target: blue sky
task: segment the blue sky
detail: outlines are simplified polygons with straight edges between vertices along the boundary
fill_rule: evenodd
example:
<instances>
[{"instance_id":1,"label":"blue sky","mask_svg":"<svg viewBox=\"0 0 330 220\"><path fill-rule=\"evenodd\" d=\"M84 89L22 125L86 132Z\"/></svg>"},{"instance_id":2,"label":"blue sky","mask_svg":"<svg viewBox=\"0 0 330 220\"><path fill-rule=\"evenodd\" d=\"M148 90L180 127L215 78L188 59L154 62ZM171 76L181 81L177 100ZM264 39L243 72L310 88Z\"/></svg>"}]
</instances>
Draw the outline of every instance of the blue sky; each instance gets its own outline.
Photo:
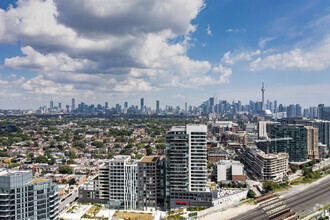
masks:
<instances>
[{"instance_id":1,"label":"blue sky","mask_svg":"<svg viewBox=\"0 0 330 220\"><path fill-rule=\"evenodd\" d=\"M124 5L121 1L115 2L99 0L97 4L87 0L73 0L69 2L62 0L22 0L18 1L1 0L0 8L0 108L35 108L49 104L50 99L68 105L72 97L89 104L109 102L111 106L128 101L130 105L137 105L143 96L147 105L154 107L156 98L161 101L161 106L170 105L198 105L209 97L216 96L220 99L239 100L246 104L249 100L259 100L261 81L264 76L266 88L266 98L286 105L299 103L306 107L324 103L329 105L330 77L330 3L326 1L260 1L232 0L228 1L210 0L127 0Z\"/></svg>"}]
</instances>

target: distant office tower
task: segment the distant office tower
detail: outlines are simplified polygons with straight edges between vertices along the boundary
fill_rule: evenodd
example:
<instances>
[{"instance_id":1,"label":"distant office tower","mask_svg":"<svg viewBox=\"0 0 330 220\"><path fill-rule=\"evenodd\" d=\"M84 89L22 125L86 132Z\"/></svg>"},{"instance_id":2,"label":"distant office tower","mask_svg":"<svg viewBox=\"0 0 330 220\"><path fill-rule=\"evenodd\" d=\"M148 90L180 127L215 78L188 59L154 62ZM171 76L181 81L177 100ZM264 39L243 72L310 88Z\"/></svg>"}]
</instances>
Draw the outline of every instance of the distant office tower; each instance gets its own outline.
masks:
<instances>
[{"instance_id":1,"label":"distant office tower","mask_svg":"<svg viewBox=\"0 0 330 220\"><path fill-rule=\"evenodd\" d=\"M309 109L304 109L303 112L303 117L306 118L310 118L310 113Z\"/></svg>"},{"instance_id":2,"label":"distant office tower","mask_svg":"<svg viewBox=\"0 0 330 220\"><path fill-rule=\"evenodd\" d=\"M314 119L314 108L312 107L310 107L310 114L309 118L312 119Z\"/></svg>"},{"instance_id":3,"label":"distant office tower","mask_svg":"<svg viewBox=\"0 0 330 220\"><path fill-rule=\"evenodd\" d=\"M325 106L324 104L320 104L319 106L318 104L318 119L325 120L326 120L330 121L330 106Z\"/></svg>"},{"instance_id":4,"label":"distant office tower","mask_svg":"<svg viewBox=\"0 0 330 220\"><path fill-rule=\"evenodd\" d=\"M156 113L160 113L160 101L158 100L156 100Z\"/></svg>"},{"instance_id":5,"label":"distant office tower","mask_svg":"<svg viewBox=\"0 0 330 220\"><path fill-rule=\"evenodd\" d=\"M238 112L242 111L242 106L241 101L238 101L237 104L237 110Z\"/></svg>"},{"instance_id":6,"label":"distant office tower","mask_svg":"<svg viewBox=\"0 0 330 220\"><path fill-rule=\"evenodd\" d=\"M261 106L263 106L262 102L256 102L255 105L256 107L254 108L258 111L260 111L264 108Z\"/></svg>"},{"instance_id":7,"label":"distant office tower","mask_svg":"<svg viewBox=\"0 0 330 220\"><path fill-rule=\"evenodd\" d=\"M285 112L284 107L281 103L279 106L279 110L278 108L279 112Z\"/></svg>"},{"instance_id":8,"label":"distant office tower","mask_svg":"<svg viewBox=\"0 0 330 220\"><path fill-rule=\"evenodd\" d=\"M62 109L62 103L58 103L59 110L60 109Z\"/></svg>"},{"instance_id":9,"label":"distant office tower","mask_svg":"<svg viewBox=\"0 0 330 220\"><path fill-rule=\"evenodd\" d=\"M292 104L287 108L287 117L295 117L296 115L296 106Z\"/></svg>"},{"instance_id":10,"label":"distant office tower","mask_svg":"<svg viewBox=\"0 0 330 220\"><path fill-rule=\"evenodd\" d=\"M277 106L278 108L277 104L277 100L275 100L274 103L274 113L277 113L278 111Z\"/></svg>"},{"instance_id":11,"label":"distant office tower","mask_svg":"<svg viewBox=\"0 0 330 220\"><path fill-rule=\"evenodd\" d=\"M316 107L313 107L313 118L316 119L318 118L318 107L314 106Z\"/></svg>"},{"instance_id":12,"label":"distant office tower","mask_svg":"<svg viewBox=\"0 0 330 220\"><path fill-rule=\"evenodd\" d=\"M167 154L167 177L169 192L176 191L194 191L199 192L206 191L207 179L207 158L206 143L207 125L188 125L180 127L172 127L166 136L167 148L166 156Z\"/></svg>"},{"instance_id":13,"label":"distant office tower","mask_svg":"<svg viewBox=\"0 0 330 220\"><path fill-rule=\"evenodd\" d=\"M69 113L70 111L70 105L66 105L66 112Z\"/></svg>"},{"instance_id":14,"label":"distant office tower","mask_svg":"<svg viewBox=\"0 0 330 220\"><path fill-rule=\"evenodd\" d=\"M53 182L52 180L44 179L33 179L32 171L22 171L0 170L0 192L1 190L0 199L1 203L0 216L1 219L59 219L59 213L58 206L59 208L58 187Z\"/></svg>"},{"instance_id":15,"label":"distant office tower","mask_svg":"<svg viewBox=\"0 0 330 220\"><path fill-rule=\"evenodd\" d=\"M105 102L105 109L108 109L109 107L108 102Z\"/></svg>"},{"instance_id":16,"label":"distant office tower","mask_svg":"<svg viewBox=\"0 0 330 220\"><path fill-rule=\"evenodd\" d=\"M144 98L141 98L140 103L140 104L141 109L139 110L143 111L144 107Z\"/></svg>"},{"instance_id":17,"label":"distant office tower","mask_svg":"<svg viewBox=\"0 0 330 220\"><path fill-rule=\"evenodd\" d=\"M270 101L271 100L267 99L266 109L269 110L270 110Z\"/></svg>"},{"instance_id":18,"label":"distant office tower","mask_svg":"<svg viewBox=\"0 0 330 220\"><path fill-rule=\"evenodd\" d=\"M75 110L76 106L75 108L75 98L72 98L72 102L71 109L74 110Z\"/></svg>"},{"instance_id":19,"label":"distant office tower","mask_svg":"<svg viewBox=\"0 0 330 220\"><path fill-rule=\"evenodd\" d=\"M270 102L269 105L269 110L273 113L274 113L273 104L273 102Z\"/></svg>"},{"instance_id":20,"label":"distant office tower","mask_svg":"<svg viewBox=\"0 0 330 220\"><path fill-rule=\"evenodd\" d=\"M53 109L54 107L54 102L52 101L50 101L50 109Z\"/></svg>"},{"instance_id":21,"label":"distant office tower","mask_svg":"<svg viewBox=\"0 0 330 220\"><path fill-rule=\"evenodd\" d=\"M121 113L121 105L120 104L116 104L116 109L117 113Z\"/></svg>"},{"instance_id":22,"label":"distant office tower","mask_svg":"<svg viewBox=\"0 0 330 220\"><path fill-rule=\"evenodd\" d=\"M262 103L261 110L265 110L265 105L264 94L265 90L264 85L264 79L262 82L262 90L261 88L262 94Z\"/></svg>"},{"instance_id":23,"label":"distant office tower","mask_svg":"<svg viewBox=\"0 0 330 220\"><path fill-rule=\"evenodd\" d=\"M212 98L209 98L209 104L210 106L214 106L215 102L214 104L214 97L210 97Z\"/></svg>"},{"instance_id":24,"label":"distant office tower","mask_svg":"<svg viewBox=\"0 0 330 220\"><path fill-rule=\"evenodd\" d=\"M187 110L187 102L185 102L185 110L187 113L188 108Z\"/></svg>"},{"instance_id":25,"label":"distant office tower","mask_svg":"<svg viewBox=\"0 0 330 220\"><path fill-rule=\"evenodd\" d=\"M296 111L296 117L301 117L302 115L302 108L298 103L295 107Z\"/></svg>"},{"instance_id":26,"label":"distant office tower","mask_svg":"<svg viewBox=\"0 0 330 220\"><path fill-rule=\"evenodd\" d=\"M125 102L124 105L124 109L128 109L128 102Z\"/></svg>"}]
</instances>

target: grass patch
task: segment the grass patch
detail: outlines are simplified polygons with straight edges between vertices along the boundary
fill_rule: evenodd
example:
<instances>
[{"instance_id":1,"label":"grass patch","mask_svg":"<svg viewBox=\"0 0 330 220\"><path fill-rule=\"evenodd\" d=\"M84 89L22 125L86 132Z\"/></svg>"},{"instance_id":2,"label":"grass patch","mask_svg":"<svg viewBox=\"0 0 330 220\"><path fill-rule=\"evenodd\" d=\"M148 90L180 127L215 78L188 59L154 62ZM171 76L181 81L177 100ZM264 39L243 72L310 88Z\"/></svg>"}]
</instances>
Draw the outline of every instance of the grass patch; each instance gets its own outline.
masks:
<instances>
[{"instance_id":1,"label":"grass patch","mask_svg":"<svg viewBox=\"0 0 330 220\"><path fill-rule=\"evenodd\" d=\"M238 206L245 204L253 205L258 204L254 201L256 200L252 198L247 198L249 199L243 199L241 200L239 205Z\"/></svg>"},{"instance_id":2,"label":"grass patch","mask_svg":"<svg viewBox=\"0 0 330 220\"><path fill-rule=\"evenodd\" d=\"M102 208L102 205L98 204L93 205L90 209L89 207L89 210L81 217L84 218L95 218L95 217Z\"/></svg>"},{"instance_id":3,"label":"grass patch","mask_svg":"<svg viewBox=\"0 0 330 220\"><path fill-rule=\"evenodd\" d=\"M164 217L164 220L177 220L186 219L180 215L184 214L184 210L182 209L174 209L176 210L172 210L168 211L168 215L165 219Z\"/></svg>"},{"instance_id":4,"label":"grass patch","mask_svg":"<svg viewBox=\"0 0 330 220\"><path fill-rule=\"evenodd\" d=\"M132 212L120 211L116 211L114 215L114 216L126 219L137 220L152 220L154 219L152 215L153 214L146 213Z\"/></svg>"},{"instance_id":5,"label":"grass patch","mask_svg":"<svg viewBox=\"0 0 330 220\"><path fill-rule=\"evenodd\" d=\"M70 208L66 213L71 213L73 210L77 208L77 206L74 206Z\"/></svg>"},{"instance_id":6,"label":"grass patch","mask_svg":"<svg viewBox=\"0 0 330 220\"><path fill-rule=\"evenodd\" d=\"M284 190L287 190L292 187L289 185L285 186L282 186L284 187L274 189L273 191L276 192Z\"/></svg>"},{"instance_id":7,"label":"grass patch","mask_svg":"<svg viewBox=\"0 0 330 220\"><path fill-rule=\"evenodd\" d=\"M294 185L307 184L314 182L328 175L328 173L326 173L316 178L308 179L303 176L300 177L296 179L291 182L290 181L290 185Z\"/></svg>"}]
</instances>

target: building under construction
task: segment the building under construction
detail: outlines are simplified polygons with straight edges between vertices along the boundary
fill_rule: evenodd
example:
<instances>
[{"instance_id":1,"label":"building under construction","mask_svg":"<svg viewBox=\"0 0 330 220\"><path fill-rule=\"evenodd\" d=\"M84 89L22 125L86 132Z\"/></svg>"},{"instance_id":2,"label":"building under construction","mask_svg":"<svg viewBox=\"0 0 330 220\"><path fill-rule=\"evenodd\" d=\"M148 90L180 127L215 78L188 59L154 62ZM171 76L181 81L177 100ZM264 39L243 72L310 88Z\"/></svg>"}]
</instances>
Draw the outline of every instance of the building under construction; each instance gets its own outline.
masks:
<instances>
[{"instance_id":1,"label":"building under construction","mask_svg":"<svg viewBox=\"0 0 330 220\"><path fill-rule=\"evenodd\" d=\"M287 153L273 153L267 154L262 151L258 151L256 155L254 166L254 169L255 173L260 179L265 180L272 180L281 181L286 174L288 170L288 161L289 157Z\"/></svg>"},{"instance_id":2,"label":"building under construction","mask_svg":"<svg viewBox=\"0 0 330 220\"><path fill-rule=\"evenodd\" d=\"M256 147L245 147L238 152L240 157L250 169L259 179L274 180L280 182L286 174L288 170L288 165L289 155L286 153L271 153L267 154L261 150Z\"/></svg>"}]
</instances>

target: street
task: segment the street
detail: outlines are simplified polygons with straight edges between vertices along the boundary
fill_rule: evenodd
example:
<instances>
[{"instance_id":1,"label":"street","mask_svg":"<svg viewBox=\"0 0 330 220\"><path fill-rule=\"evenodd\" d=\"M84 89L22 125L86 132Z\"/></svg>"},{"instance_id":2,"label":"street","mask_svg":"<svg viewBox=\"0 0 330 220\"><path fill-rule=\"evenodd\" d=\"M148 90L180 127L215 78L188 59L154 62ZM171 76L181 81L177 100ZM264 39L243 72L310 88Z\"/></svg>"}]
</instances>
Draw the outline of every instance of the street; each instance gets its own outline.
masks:
<instances>
[{"instance_id":1,"label":"street","mask_svg":"<svg viewBox=\"0 0 330 220\"><path fill-rule=\"evenodd\" d=\"M77 189L73 191L73 193L62 202L60 200L59 205L59 213L60 213L65 209L67 204L69 204L75 200L77 197L78 199L78 193L79 193L78 189Z\"/></svg>"}]
</instances>

